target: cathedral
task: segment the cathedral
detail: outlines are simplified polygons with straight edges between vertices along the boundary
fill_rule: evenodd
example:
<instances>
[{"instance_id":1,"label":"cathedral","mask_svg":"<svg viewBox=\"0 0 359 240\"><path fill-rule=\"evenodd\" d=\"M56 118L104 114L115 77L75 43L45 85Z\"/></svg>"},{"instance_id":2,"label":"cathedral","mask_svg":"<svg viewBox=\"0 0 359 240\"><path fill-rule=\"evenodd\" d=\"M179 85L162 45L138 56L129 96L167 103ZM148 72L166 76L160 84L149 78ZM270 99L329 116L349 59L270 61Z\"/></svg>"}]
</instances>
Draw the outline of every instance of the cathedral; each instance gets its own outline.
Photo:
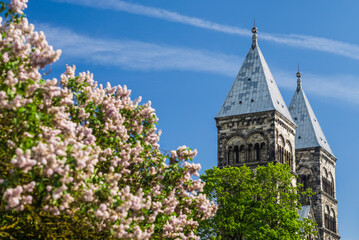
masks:
<instances>
[{"instance_id":1,"label":"cathedral","mask_svg":"<svg viewBox=\"0 0 359 240\"><path fill-rule=\"evenodd\" d=\"M252 27L252 44L236 78L219 112L215 118L218 132L218 167L229 166L240 166L245 164L253 169L259 165L264 165L270 162L276 162L289 165L293 174L298 176L297 181L307 188L311 188L316 194L308 199L302 199L302 208L299 213L301 217L313 219L317 223L318 239L325 240L339 240L337 206L335 182L335 173L336 159L328 143L303 89L300 71L296 74L297 80L297 87L288 109L258 45L257 38L258 28Z\"/></svg>"}]
</instances>

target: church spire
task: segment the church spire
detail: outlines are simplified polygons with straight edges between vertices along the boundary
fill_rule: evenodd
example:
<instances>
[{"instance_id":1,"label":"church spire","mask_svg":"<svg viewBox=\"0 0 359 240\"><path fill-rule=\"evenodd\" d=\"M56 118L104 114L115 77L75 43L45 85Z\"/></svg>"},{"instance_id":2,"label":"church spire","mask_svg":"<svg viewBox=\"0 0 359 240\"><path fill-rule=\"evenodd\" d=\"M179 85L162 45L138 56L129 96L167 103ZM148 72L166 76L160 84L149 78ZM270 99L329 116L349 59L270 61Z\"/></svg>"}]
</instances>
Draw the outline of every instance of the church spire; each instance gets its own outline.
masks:
<instances>
[{"instance_id":1,"label":"church spire","mask_svg":"<svg viewBox=\"0 0 359 240\"><path fill-rule=\"evenodd\" d=\"M252 45L232 86L219 113L217 114L216 118L239 115L243 114L254 113L276 110L293 123L294 123L270 70L258 45L257 40L257 36L258 28L254 25L252 29L253 36L252 37Z\"/></svg>"},{"instance_id":2,"label":"church spire","mask_svg":"<svg viewBox=\"0 0 359 240\"><path fill-rule=\"evenodd\" d=\"M321 147L334 156L323 132L318 121L302 87L301 73L298 69L297 76L297 83L298 85L290 104L289 111L294 120L295 124L299 127L296 130L296 139L295 143L296 149L308 148L315 147Z\"/></svg>"},{"instance_id":3,"label":"church spire","mask_svg":"<svg viewBox=\"0 0 359 240\"><path fill-rule=\"evenodd\" d=\"M253 32L252 39L252 49L254 49L257 45L257 37L258 29L255 25L255 18L254 21L254 25L252 29L252 34Z\"/></svg>"},{"instance_id":4,"label":"church spire","mask_svg":"<svg viewBox=\"0 0 359 240\"><path fill-rule=\"evenodd\" d=\"M301 91L300 90L302 87L302 82L301 78L302 74L299 69L299 64L298 67L298 72L296 73L297 79L297 91Z\"/></svg>"}]
</instances>

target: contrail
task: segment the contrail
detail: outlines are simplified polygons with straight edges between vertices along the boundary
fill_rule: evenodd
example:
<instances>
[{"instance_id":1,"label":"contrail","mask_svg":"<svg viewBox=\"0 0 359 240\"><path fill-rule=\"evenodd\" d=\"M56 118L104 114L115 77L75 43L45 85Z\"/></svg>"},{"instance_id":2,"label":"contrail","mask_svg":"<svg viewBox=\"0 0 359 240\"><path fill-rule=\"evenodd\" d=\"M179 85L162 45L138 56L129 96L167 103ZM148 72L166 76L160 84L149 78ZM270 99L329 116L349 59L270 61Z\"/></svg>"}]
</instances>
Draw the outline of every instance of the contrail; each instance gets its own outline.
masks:
<instances>
[{"instance_id":1,"label":"contrail","mask_svg":"<svg viewBox=\"0 0 359 240\"><path fill-rule=\"evenodd\" d=\"M226 76L234 79L237 72L243 59L235 56L204 50L193 49L184 47L164 45L130 40L124 40L98 39L78 34L66 28L60 28L55 26L43 24L38 24L39 29L44 31L50 44L63 50L62 59L74 61L78 60L92 64L97 65L120 67L125 70L148 71L160 71L175 70L214 73ZM355 104L359 104L359 81L357 77L349 75L325 76L315 75L308 73L303 73L303 85L306 91L310 92L315 95L344 100ZM279 87L295 91L296 86L296 81L295 72L291 73L279 69L273 68L273 74Z\"/></svg>"},{"instance_id":2,"label":"contrail","mask_svg":"<svg viewBox=\"0 0 359 240\"><path fill-rule=\"evenodd\" d=\"M106 9L116 11L121 11L144 16L180 23L214 31L241 36L247 37L251 36L251 32L249 30L227 25L220 24L195 17L188 16L175 12L159 8L150 7L138 4L129 3L121 0L108 0L104 1L92 0L54 0L52 1L63 2L100 9ZM298 34L283 34L261 33L260 31L260 39L293 47L299 48L310 49L339 55L359 60L359 46L343 42L325 38Z\"/></svg>"},{"instance_id":3,"label":"contrail","mask_svg":"<svg viewBox=\"0 0 359 240\"><path fill-rule=\"evenodd\" d=\"M144 71L157 70L179 70L203 72L209 72L233 77L239 69L242 59L236 56L228 55L221 53L183 47L164 45L131 40L110 40L98 39L78 34L66 28L61 28L43 24L38 24L39 29L45 32L49 43L56 48L60 48L63 52L62 57L64 59L69 58L83 61L98 65L103 65L118 66L126 70L140 70Z\"/></svg>"}]
</instances>

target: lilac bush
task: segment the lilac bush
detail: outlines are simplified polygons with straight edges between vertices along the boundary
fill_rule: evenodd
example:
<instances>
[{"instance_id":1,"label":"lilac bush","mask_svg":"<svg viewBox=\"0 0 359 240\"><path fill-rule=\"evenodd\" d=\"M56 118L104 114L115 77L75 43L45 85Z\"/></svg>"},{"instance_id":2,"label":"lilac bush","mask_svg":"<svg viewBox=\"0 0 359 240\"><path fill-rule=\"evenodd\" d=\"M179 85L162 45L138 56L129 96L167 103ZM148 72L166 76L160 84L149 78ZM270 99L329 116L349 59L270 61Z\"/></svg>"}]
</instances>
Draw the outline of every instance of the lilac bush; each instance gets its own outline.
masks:
<instances>
[{"instance_id":1,"label":"lilac bush","mask_svg":"<svg viewBox=\"0 0 359 240\"><path fill-rule=\"evenodd\" d=\"M27 5L27 0L12 0L11 3L0 2L3 19L1 19L0 60L0 197L0 233L11 235L6 229L10 229L3 217L14 214L35 212L42 222L41 216L71 216L83 219L87 227L99 231L111 232L112 237L123 239L200 239L195 235L199 220L207 219L213 216L217 207L207 199L203 192L204 183L200 180L193 180L192 176L198 176L199 165L191 162L197 151L183 146L172 152L170 156L164 155L159 149L160 132L156 128L157 117L150 103L140 104L141 98L132 101L130 95L131 91L125 86L98 85L90 72L75 74L75 66L67 66L60 79L42 80L41 69L59 59L61 51L55 50L48 44L44 33L34 31L34 25L29 24L23 12Z\"/></svg>"}]
</instances>

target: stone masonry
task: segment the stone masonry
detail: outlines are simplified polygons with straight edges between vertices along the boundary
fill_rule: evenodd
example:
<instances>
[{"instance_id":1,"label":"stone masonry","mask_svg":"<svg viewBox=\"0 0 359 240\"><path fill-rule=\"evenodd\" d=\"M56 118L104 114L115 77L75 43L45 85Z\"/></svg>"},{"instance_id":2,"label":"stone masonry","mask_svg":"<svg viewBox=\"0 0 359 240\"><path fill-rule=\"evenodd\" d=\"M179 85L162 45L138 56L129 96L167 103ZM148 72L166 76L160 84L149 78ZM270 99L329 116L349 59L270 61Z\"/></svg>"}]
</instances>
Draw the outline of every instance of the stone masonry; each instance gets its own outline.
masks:
<instances>
[{"instance_id":1,"label":"stone masonry","mask_svg":"<svg viewBox=\"0 0 359 240\"><path fill-rule=\"evenodd\" d=\"M286 105L257 43L257 35L258 29L253 27L252 45L219 113L215 116L218 138L218 167L229 166L240 166L244 164L253 169L260 165L264 165L270 162L275 162L290 165L293 174L298 176L297 181L303 185L304 189L310 188L316 193L313 197L302 199L303 209L301 213L301 217L313 218L317 224L319 239L324 240L339 240L337 205L335 183L335 172L336 158L332 152L316 117L311 107L302 87L301 73L297 72L297 88L289 108Z\"/></svg>"},{"instance_id":2,"label":"stone masonry","mask_svg":"<svg viewBox=\"0 0 359 240\"><path fill-rule=\"evenodd\" d=\"M310 188L316 193L310 200L310 204L314 211L315 220L318 225L319 235L324 240L329 240L340 239L338 232L338 224L337 203L335 189L335 170L336 158L321 147L312 147L314 148L297 149L296 151L298 182L302 183L305 188Z\"/></svg>"},{"instance_id":3,"label":"stone masonry","mask_svg":"<svg viewBox=\"0 0 359 240\"><path fill-rule=\"evenodd\" d=\"M227 165L236 166L240 166L244 163L249 167L254 168L258 165L264 165L270 162L281 162L290 164L292 171L295 172L295 165L294 161L295 157L293 149L295 137L295 130L296 126L276 111L267 111L263 112L225 117L217 119L218 139L218 166L223 166Z\"/></svg>"}]
</instances>

